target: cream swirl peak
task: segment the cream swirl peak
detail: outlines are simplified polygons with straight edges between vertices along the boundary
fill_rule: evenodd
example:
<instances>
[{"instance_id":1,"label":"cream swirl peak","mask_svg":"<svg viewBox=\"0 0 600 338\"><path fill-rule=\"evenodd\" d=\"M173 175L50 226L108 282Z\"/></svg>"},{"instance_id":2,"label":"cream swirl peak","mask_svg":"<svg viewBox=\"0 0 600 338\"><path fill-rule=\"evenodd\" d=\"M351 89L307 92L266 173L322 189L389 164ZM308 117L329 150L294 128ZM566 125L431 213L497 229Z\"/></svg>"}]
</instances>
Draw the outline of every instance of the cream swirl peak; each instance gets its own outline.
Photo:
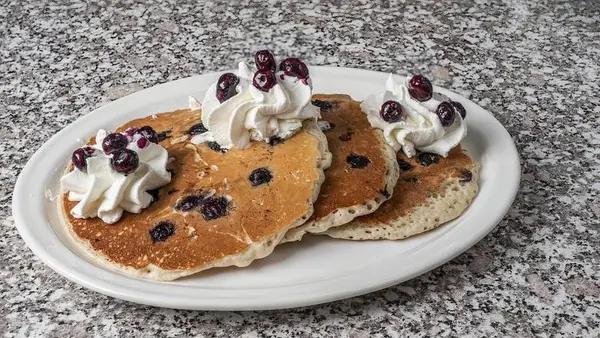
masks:
<instances>
[{"instance_id":1,"label":"cream swirl peak","mask_svg":"<svg viewBox=\"0 0 600 338\"><path fill-rule=\"evenodd\" d=\"M148 191L161 187L171 181L171 175L166 168L168 161L168 151L158 143L158 136L151 127L129 128L125 133L115 133L109 134L103 130L99 130L96 136L96 144L80 148L74 151L72 158L74 169L61 178L62 189L69 192L68 200L79 202L69 212L76 218L88 218L99 217L106 223L112 224L120 219L124 210L133 213L138 213L152 202L153 198Z\"/></svg>"},{"instance_id":2,"label":"cream swirl peak","mask_svg":"<svg viewBox=\"0 0 600 338\"><path fill-rule=\"evenodd\" d=\"M414 156L417 150L439 154L445 157L451 149L458 145L466 135L467 129L465 121L466 111L460 103L453 101L447 101L441 102L433 98L433 88L429 80L419 74L398 83L391 73L386 82L386 92L371 95L361 103L361 108L366 114L371 125L383 131L386 141L398 152L401 148L405 154L410 157Z\"/></svg>"},{"instance_id":3,"label":"cream swirl peak","mask_svg":"<svg viewBox=\"0 0 600 338\"><path fill-rule=\"evenodd\" d=\"M242 149L247 148L252 140L269 142L274 139L285 139L290 137L302 127L302 121L306 119L315 119L320 116L319 109L311 104L312 86L306 65L297 58L284 59L277 72L274 58L270 52L264 50L256 53L255 59L258 70L252 71L246 63L240 62L236 73L225 73L208 90L203 101L201 119L208 132L194 136L191 141L197 144L209 141L216 141L223 148L237 147ZM198 108L196 101L192 99L190 109Z\"/></svg>"}]
</instances>

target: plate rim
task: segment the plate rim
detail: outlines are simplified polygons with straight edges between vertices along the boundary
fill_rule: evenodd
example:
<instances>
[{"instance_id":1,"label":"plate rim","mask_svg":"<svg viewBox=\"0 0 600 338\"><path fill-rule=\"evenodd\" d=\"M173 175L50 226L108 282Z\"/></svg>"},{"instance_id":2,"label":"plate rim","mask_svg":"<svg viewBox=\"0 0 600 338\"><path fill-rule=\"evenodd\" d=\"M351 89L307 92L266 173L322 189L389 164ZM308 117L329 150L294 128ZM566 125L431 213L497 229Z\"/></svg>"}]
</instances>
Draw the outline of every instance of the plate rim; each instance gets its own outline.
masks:
<instances>
[{"instance_id":1,"label":"plate rim","mask_svg":"<svg viewBox=\"0 0 600 338\"><path fill-rule=\"evenodd\" d=\"M500 128L503 139L511 148L506 150L513 175L507 177L509 181L504 183L512 188L501 206L496 209L494 218L489 222L490 226L478 228L468 239L441 248L429 253L428 264L413 264L405 267L407 272L396 278L390 278L389 274L377 283L361 283L356 280L356 274L348 276L339 276L335 278L353 282L355 287L337 288L336 293L312 292L307 293L301 292L309 285L329 284L333 281L329 279L311 284L270 288L266 289L277 289L294 288L299 289L293 294L286 294L285 299L250 295L240 290L229 290L231 297L221 297L203 298L200 303L196 297L182 296L175 303L171 296L144 291L114 283L115 278L90 275L79 270L60 260L34 236L32 227L28 225L29 214L22 208L23 202L32 199L28 195L26 178L30 175L35 163L47 149L49 145L58 140L78 124L83 124L97 115L114 107L131 105L140 97L198 78L216 77L223 72L209 72L156 85L107 103L82 116L63 128L44 143L30 158L21 171L13 190L12 213L17 230L29 248L40 260L64 277L91 290L113 297L142 304L169 308L207 310L258 310L281 309L312 305L339 300L372 292L406 281L446 263L467 250L478 242L496 227L511 207L518 192L521 174L520 158L512 137L500 122L488 111L465 97L438 86L434 86L437 91L452 98L456 98L478 107L481 113L485 113L487 118L491 117ZM340 76L351 74L376 77L387 76L387 73L363 69L327 66L311 66L311 70ZM47 225L60 245L55 250L62 250L64 254L76 260L92 266L92 270L101 269L74 253L61 242L49 225ZM166 283L142 280L120 275L130 281L149 283ZM382 273L378 270L372 271L376 264L364 268L364 273ZM404 255L411 258L423 251L422 248ZM426 247L446 238L441 236L429 242ZM38 216L48 220L45 214ZM469 208L460 217L468 214ZM256 293L256 288L249 291Z\"/></svg>"}]
</instances>

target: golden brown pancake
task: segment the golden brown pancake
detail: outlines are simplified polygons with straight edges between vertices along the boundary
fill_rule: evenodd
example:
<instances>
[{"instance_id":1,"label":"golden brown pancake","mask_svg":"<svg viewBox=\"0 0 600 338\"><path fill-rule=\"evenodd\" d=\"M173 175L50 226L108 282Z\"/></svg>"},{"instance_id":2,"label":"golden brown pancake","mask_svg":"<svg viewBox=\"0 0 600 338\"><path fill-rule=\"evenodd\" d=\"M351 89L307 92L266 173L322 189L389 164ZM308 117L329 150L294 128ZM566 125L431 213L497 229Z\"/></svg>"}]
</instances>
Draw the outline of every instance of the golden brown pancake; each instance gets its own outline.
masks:
<instances>
[{"instance_id":1,"label":"golden brown pancake","mask_svg":"<svg viewBox=\"0 0 600 338\"><path fill-rule=\"evenodd\" d=\"M420 153L411 158L406 157L402 152L398 152L397 157L400 167L400 176L396 185L394 195L375 212L358 218L346 225L328 230L325 234L337 238L354 240L377 239L401 239L430 230L457 217L468 207L478 190L479 165L474 162L459 146L450 151L447 158L432 154Z\"/></svg>"},{"instance_id":2,"label":"golden brown pancake","mask_svg":"<svg viewBox=\"0 0 600 338\"><path fill-rule=\"evenodd\" d=\"M158 132L165 132L170 137L160 142L168 151L173 160L169 165L173 175L171 182L157 191L157 200L139 214L126 213L116 224L106 224L100 218L76 219L65 212L73 233L79 240L111 266L130 275L159 280L171 280L213 267L236 265L245 266L255 259L267 256L288 230L305 222L313 213L313 205L324 178L323 169L328 158L326 139L314 121L305 121L304 128L291 138L275 145L255 141L247 150L233 149L226 152L211 149L207 144L194 145L190 141L189 129L200 121L200 112L186 109L131 121L117 129L121 132L130 126L150 126ZM178 211L174 206L188 196L204 196L210 193L230 199L225 217L207 220L199 207L186 211ZM248 177L253 170L265 167L273 174L270 182L253 186ZM174 223L174 233L159 241L154 240L150 233L162 221ZM69 210L77 203L68 201L65 194L63 200L65 211Z\"/></svg>"},{"instance_id":3,"label":"golden brown pancake","mask_svg":"<svg viewBox=\"0 0 600 338\"><path fill-rule=\"evenodd\" d=\"M325 133L332 157L331 167L326 171L326 178L315 206L315 212L306 224L290 230L283 241L291 241L300 240L305 233L319 233L331 228L346 224L356 217L374 212L378 207L392 195L398 176L398 166L393 149L386 143L381 132L371 127L366 116L361 110L359 102L355 101L348 95L329 95L319 94L313 96L313 103L321 108L322 121L329 123L330 130L326 128Z\"/></svg>"}]
</instances>

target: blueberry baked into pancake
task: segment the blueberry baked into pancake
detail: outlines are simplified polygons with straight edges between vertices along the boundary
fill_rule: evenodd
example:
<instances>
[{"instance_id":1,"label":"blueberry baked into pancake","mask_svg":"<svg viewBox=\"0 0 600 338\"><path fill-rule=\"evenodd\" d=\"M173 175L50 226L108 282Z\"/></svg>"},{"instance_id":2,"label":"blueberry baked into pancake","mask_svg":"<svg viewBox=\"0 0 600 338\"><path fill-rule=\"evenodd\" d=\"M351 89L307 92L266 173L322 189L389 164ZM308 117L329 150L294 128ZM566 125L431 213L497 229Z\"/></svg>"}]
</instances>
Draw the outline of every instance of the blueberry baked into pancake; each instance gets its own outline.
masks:
<instances>
[{"instance_id":1,"label":"blueberry baked into pancake","mask_svg":"<svg viewBox=\"0 0 600 338\"><path fill-rule=\"evenodd\" d=\"M256 70L241 62L237 73L225 73L209 88L201 106L194 98L190 108L130 121L111 133L101 131L84 146L73 153L73 165L61 180L65 192L62 202L70 230L79 243L92 252L100 263L132 276L158 280L171 280L213 267L244 266L271 253L287 231L304 223L313 214L313 207L331 159L325 136L315 122L320 110L311 104L312 87L307 68L303 62L294 58L283 60L278 69L273 57L267 50L256 53Z\"/></svg>"},{"instance_id":2,"label":"blueberry baked into pancake","mask_svg":"<svg viewBox=\"0 0 600 338\"><path fill-rule=\"evenodd\" d=\"M371 127L367 118L361 111L360 104L347 95L328 95L318 94L313 96L313 103L321 108L322 119L319 123L325 133L332 156L332 166L325 172L326 178L315 206L315 213L304 225L292 229L286 234L284 241L300 240L305 233L321 233L331 228L343 225L360 216L372 213L393 194L399 172L394 150L386 142L381 131Z\"/></svg>"},{"instance_id":3,"label":"blueberry baked into pancake","mask_svg":"<svg viewBox=\"0 0 600 338\"><path fill-rule=\"evenodd\" d=\"M433 88L428 79L419 75L400 81L390 74L385 92L368 97L361 105L372 126L383 131L386 141L396 150L400 173L393 196L374 213L360 217L343 226L329 229L325 234L337 238L355 240L378 239L401 239L433 229L459 216L469 205L478 192L479 165L474 161L461 149L460 142L466 134L466 110L460 103L449 100L441 102L433 98Z\"/></svg>"}]
</instances>

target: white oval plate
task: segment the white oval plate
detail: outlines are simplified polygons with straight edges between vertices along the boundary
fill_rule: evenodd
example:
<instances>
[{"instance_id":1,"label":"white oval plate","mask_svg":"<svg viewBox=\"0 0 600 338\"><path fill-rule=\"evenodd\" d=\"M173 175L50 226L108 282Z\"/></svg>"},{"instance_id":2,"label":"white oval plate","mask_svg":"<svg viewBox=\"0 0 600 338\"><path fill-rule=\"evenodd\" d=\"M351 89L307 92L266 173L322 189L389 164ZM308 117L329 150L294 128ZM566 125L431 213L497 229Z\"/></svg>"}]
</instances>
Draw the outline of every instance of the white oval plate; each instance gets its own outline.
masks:
<instances>
[{"instance_id":1,"label":"white oval plate","mask_svg":"<svg viewBox=\"0 0 600 338\"><path fill-rule=\"evenodd\" d=\"M257 310L295 307L316 304L364 294L411 279L448 261L478 242L498 224L511 205L517 192L520 178L519 157L510 135L491 114L467 99L442 88L435 90L463 104L467 110L468 135L462 143L470 155L482 164L480 190L472 205L458 219L430 232L401 241L371 241L357 242L332 239L326 236L307 236L304 241L279 246L272 255L245 268L230 268L214 269L172 282L156 282L131 278L96 265L86 252L77 247L60 218L56 200L51 199L59 193L59 178L69 160L71 152L100 128L112 129L129 120L159 112L164 112L187 106L189 94L201 98L209 86L222 73L211 73L183 79L150 88L112 102L80 118L52 137L32 156L17 180L13 198L13 215L21 236L36 255L58 273L75 282L100 293L134 302L163 307L208 310ZM384 84L388 74L364 70L329 67L310 67L315 93L346 93L359 100L374 92L384 90Z\"/></svg>"}]
</instances>

